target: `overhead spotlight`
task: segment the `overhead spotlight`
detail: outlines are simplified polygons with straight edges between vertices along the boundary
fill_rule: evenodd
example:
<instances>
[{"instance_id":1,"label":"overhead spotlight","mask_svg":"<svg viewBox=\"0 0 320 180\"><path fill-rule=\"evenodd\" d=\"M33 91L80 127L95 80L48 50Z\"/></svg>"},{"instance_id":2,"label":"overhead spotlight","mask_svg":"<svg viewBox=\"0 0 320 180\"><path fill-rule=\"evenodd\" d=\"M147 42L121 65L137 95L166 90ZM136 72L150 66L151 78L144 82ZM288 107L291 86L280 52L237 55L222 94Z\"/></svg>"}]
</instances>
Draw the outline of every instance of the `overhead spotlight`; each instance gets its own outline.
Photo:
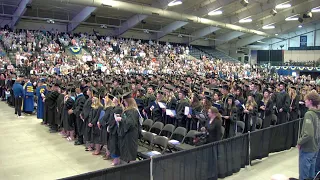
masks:
<instances>
[{"instance_id":1,"label":"overhead spotlight","mask_svg":"<svg viewBox=\"0 0 320 180\"><path fill-rule=\"evenodd\" d=\"M182 3L182 1L180 0L174 0L172 1L167 5L171 7L172 6L181 5Z\"/></svg>"},{"instance_id":2,"label":"overhead spotlight","mask_svg":"<svg viewBox=\"0 0 320 180\"><path fill-rule=\"evenodd\" d=\"M297 27L301 28L304 26L300 25Z\"/></svg>"},{"instance_id":3,"label":"overhead spotlight","mask_svg":"<svg viewBox=\"0 0 320 180\"><path fill-rule=\"evenodd\" d=\"M209 16L221 15L223 12L220 10L215 10L208 13Z\"/></svg>"},{"instance_id":4,"label":"overhead spotlight","mask_svg":"<svg viewBox=\"0 0 320 180\"><path fill-rule=\"evenodd\" d=\"M239 20L239 23L247 23L252 22L251 16L244 18Z\"/></svg>"},{"instance_id":5,"label":"overhead spotlight","mask_svg":"<svg viewBox=\"0 0 320 180\"><path fill-rule=\"evenodd\" d=\"M145 29L143 32L147 34L149 34L149 30Z\"/></svg>"},{"instance_id":6,"label":"overhead spotlight","mask_svg":"<svg viewBox=\"0 0 320 180\"><path fill-rule=\"evenodd\" d=\"M182 34L178 34L178 37L181 38L183 37Z\"/></svg>"},{"instance_id":7,"label":"overhead spotlight","mask_svg":"<svg viewBox=\"0 0 320 180\"><path fill-rule=\"evenodd\" d=\"M241 0L240 3L245 7L247 7L248 3L249 4L248 0Z\"/></svg>"},{"instance_id":8,"label":"overhead spotlight","mask_svg":"<svg viewBox=\"0 0 320 180\"><path fill-rule=\"evenodd\" d=\"M299 17L298 20L300 23L303 23L304 19L303 21L303 18Z\"/></svg>"},{"instance_id":9,"label":"overhead spotlight","mask_svg":"<svg viewBox=\"0 0 320 180\"><path fill-rule=\"evenodd\" d=\"M274 17L277 13L278 12L274 9L273 9L270 11L270 15L271 13Z\"/></svg>"},{"instance_id":10,"label":"overhead spotlight","mask_svg":"<svg viewBox=\"0 0 320 180\"><path fill-rule=\"evenodd\" d=\"M274 8L279 9L284 9L292 7L291 6L290 2L289 4L290 1L289 1L276 5L276 7Z\"/></svg>"},{"instance_id":11,"label":"overhead spotlight","mask_svg":"<svg viewBox=\"0 0 320 180\"><path fill-rule=\"evenodd\" d=\"M285 21L294 21L299 20L299 17L297 17L301 14L297 14L286 18Z\"/></svg>"},{"instance_id":12,"label":"overhead spotlight","mask_svg":"<svg viewBox=\"0 0 320 180\"><path fill-rule=\"evenodd\" d=\"M276 36L280 35L276 33L275 36Z\"/></svg>"},{"instance_id":13,"label":"overhead spotlight","mask_svg":"<svg viewBox=\"0 0 320 180\"><path fill-rule=\"evenodd\" d=\"M310 11L314 13L320 12L320 5L319 7L314 8Z\"/></svg>"},{"instance_id":14,"label":"overhead spotlight","mask_svg":"<svg viewBox=\"0 0 320 180\"><path fill-rule=\"evenodd\" d=\"M261 28L264 29L266 30L269 29L274 29L276 27L272 24L268 24L270 25L266 25Z\"/></svg>"},{"instance_id":15,"label":"overhead spotlight","mask_svg":"<svg viewBox=\"0 0 320 180\"><path fill-rule=\"evenodd\" d=\"M313 15L312 12L308 12L304 14L303 13L303 18L312 18Z\"/></svg>"}]
</instances>

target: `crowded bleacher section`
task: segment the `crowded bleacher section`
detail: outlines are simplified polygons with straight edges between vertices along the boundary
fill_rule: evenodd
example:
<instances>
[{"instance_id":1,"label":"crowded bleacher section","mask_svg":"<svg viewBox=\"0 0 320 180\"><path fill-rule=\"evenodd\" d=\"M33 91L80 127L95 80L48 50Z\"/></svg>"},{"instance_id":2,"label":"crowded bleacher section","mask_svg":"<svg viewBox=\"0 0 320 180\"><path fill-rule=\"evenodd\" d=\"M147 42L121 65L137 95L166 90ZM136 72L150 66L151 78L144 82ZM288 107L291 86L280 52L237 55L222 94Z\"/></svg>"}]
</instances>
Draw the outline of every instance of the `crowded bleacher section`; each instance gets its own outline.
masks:
<instances>
[{"instance_id":1,"label":"crowded bleacher section","mask_svg":"<svg viewBox=\"0 0 320 180\"><path fill-rule=\"evenodd\" d=\"M305 96L312 91L320 92L320 78L315 79L310 76L280 76L257 66L205 57L192 57L193 47L184 45L100 36L96 33L90 34L85 33L71 34L54 31L48 32L19 30L14 32L4 29L0 33L1 38L0 85L1 99L7 102L9 106L15 107L15 114L22 119L24 114L36 114L37 118L42 120L42 125L49 128L49 133L60 133L67 141L74 142L74 145L84 145L86 151L92 151L93 155L103 155L103 159L113 159L113 165L119 165L121 160L127 163L153 155L178 151L236 136L240 134L302 118L308 109L305 105ZM153 150L155 145L162 148L158 152Z\"/></svg>"}]
</instances>

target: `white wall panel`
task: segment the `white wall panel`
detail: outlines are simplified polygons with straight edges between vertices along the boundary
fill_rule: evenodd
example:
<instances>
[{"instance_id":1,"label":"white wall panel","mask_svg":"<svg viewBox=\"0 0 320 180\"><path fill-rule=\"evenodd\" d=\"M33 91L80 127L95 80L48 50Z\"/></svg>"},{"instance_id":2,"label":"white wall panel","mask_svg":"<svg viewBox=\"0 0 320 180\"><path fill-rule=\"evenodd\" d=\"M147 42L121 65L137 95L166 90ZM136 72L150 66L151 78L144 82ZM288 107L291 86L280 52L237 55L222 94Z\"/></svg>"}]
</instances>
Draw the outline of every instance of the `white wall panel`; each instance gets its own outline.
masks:
<instances>
[{"instance_id":1,"label":"white wall panel","mask_svg":"<svg viewBox=\"0 0 320 180\"><path fill-rule=\"evenodd\" d=\"M60 32L66 32L67 30L67 25L64 23L60 23L50 24L46 22L42 21L28 20L25 20L23 19L19 21L16 27L18 29L36 30L42 30L46 31L57 30Z\"/></svg>"},{"instance_id":2,"label":"white wall panel","mask_svg":"<svg viewBox=\"0 0 320 180\"><path fill-rule=\"evenodd\" d=\"M298 62L318 61L320 60L320 50L307 50L309 51L303 50L296 50L292 51L284 51L284 62L289 62L290 60Z\"/></svg>"}]
</instances>

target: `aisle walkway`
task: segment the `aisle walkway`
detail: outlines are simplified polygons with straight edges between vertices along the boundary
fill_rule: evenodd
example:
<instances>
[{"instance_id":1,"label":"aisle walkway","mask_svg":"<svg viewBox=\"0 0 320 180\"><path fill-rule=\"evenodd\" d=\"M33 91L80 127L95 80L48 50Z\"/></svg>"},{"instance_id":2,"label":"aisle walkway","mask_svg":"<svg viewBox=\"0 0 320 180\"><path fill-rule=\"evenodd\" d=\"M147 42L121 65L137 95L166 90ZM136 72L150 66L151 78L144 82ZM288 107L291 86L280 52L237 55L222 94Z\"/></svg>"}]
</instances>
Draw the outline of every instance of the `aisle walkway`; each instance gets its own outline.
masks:
<instances>
[{"instance_id":1,"label":"aisle walkway","mask_svg":"<svg viewBox=\"0 0 320 180\"><path fill-rule=\"evenodd\" d=\"M111 162L102 160L100 156L93 156L90 152L85 152L83 146L75 146L57 134L50 134L47 128L39 124L41 121L36 119L35 116L28 116L23 119L19 119L15 117L13 109L9 107L4 103L0 101L0 180L19 180L21 179L26 180L30 179L35 180L47 180L61 178L74 175L110 167ZM243 169L239 172L230 177L225 178L224 180L269 180L273 174L281 173L291 177L298 177L298 153L296 149L292 149L288 151L272 155L264 160L255 164L254 166Z\"/></svg>"},{"instance_id":2,"label":"aisle walkway","mask_svg":"<svg viewBox=\"0 0 320 180\"><path fill-rule=\"evenodd\" d=\"M22 119L18 119L14 114L14 109L7 106L4 102L0 102L0 180L4 180L21 179L25 180L29 179L36 180L47 180L61 178L110 167L111 161L102 160L101 156L94 156L89 152L84 152L84 146L74 146L73 143L67 141L58 134L50 134L47 127L40 125L40 121L34 116L27 116Z\"/></svg>"}]
</instances>

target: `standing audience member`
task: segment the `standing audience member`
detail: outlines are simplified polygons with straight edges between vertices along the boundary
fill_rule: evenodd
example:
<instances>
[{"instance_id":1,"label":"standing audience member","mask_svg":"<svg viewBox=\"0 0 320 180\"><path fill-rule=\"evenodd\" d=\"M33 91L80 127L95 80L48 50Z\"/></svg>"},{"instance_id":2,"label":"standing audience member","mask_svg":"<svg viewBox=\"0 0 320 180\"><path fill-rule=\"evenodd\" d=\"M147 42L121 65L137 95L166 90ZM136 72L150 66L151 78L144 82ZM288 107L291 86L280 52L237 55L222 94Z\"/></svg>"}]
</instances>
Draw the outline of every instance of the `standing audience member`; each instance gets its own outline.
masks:
<instances>
[{"instance_id":1,"label":"standing audience member","mask_svg":"<svg viewBox=\"0 0 320 180\"><path fill-rule=\"evenodd\" d=\"M307 108L309 108L304 117L303 125L299 137L297 144L299 151L299 180L312 179L315 177L315 169L316 161L319 149L320 131L320 120L319 122L320 112L319 108L320 102L320 96L316 91L312 91L305 96L305 104Z\"/></svg>"},{"instance_id":2,"label":"standing audience member","mask_svg":"<svg viewBox=\"0 0 320 180\"><path fill-rule=\"evenodd\" d=\"M18 118L23 118L23 116L21 114L22 108L22 104L24 93L23 86L21 85L22 79L22 77L19 77L15 82L13 86L13 90L15 105L15 114L17 114Z\"/></svg>"}]
</instances>

